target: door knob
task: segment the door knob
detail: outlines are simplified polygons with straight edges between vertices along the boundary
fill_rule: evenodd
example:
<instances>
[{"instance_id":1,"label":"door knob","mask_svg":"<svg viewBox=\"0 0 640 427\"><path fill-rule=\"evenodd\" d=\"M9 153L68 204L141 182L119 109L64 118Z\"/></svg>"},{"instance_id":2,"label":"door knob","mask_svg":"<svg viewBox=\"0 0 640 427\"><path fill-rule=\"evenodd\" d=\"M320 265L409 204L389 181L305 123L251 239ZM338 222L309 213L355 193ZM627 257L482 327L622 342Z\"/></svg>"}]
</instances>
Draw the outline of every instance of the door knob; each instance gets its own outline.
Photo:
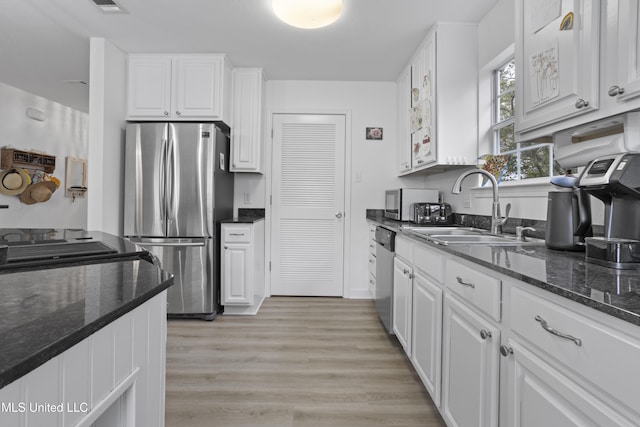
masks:
<instances>
[{"instance_id":1,"label":"door knob","mask_svg":"<svg viewBox=\"0 0 640 427\"><path fill-rule=\"evenodd\" d=\"M342 212L338 212L335 214L336 218L342 218L343 214L342 216Z\"/></svg>"}]
</instances>

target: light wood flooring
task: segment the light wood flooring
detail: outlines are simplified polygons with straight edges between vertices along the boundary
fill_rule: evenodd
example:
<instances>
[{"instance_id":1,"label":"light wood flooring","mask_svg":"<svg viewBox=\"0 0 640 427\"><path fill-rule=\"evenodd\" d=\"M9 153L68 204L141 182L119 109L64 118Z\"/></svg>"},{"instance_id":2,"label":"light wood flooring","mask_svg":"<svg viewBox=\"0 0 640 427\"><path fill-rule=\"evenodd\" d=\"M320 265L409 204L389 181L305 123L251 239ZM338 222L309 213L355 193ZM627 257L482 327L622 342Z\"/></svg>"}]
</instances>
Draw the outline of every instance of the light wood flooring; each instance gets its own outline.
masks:
<instances>
[{"instance_id":1,"label":"light wood flooring","mask_svg":"<svg viewBox=\"0 0 640 427\"><path fill-rule=\"evenodd\" d=\"M308 427L404 426L441 427L445 424L396 340L388 337L376 315L374 301L335 298L273 297L266 300L257 316L220 316L212 322L193 320L172 320L168 321L166 404L166 427L222 426L227 427Z\"/></svg>"}]
</instances>

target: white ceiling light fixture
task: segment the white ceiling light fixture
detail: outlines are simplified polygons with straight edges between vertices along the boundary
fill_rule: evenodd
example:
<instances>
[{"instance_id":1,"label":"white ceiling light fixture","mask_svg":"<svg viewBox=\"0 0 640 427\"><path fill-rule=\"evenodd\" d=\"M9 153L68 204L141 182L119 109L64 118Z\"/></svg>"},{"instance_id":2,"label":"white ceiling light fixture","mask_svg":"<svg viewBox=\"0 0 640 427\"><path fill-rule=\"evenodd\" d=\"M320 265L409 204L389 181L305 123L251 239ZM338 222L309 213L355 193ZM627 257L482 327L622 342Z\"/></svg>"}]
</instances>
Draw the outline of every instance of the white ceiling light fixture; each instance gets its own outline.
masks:
<instances>
[{"instance_id":1,"label":"white ceiling light fixture","mask_svg":"<svg viewBox=\"0 0 640 427\"><path fill-rule=\"evenodd\" d=\"M341 15L343 8L342 0L273 0L272 5L274 12L279 19L292 26L305 29L314 29L327 26L335 22Z\"/></svg>"}]
</instances>

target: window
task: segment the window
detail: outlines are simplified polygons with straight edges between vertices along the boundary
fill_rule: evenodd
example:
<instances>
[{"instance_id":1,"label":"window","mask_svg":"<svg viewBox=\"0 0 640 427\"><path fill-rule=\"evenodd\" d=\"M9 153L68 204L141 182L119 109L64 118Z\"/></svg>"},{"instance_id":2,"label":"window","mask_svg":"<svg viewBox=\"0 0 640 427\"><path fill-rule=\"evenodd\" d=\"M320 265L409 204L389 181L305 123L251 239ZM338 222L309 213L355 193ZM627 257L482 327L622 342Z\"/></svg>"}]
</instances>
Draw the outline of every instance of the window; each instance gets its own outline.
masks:
<instances>
[{"instance_id":1,"label":"window","mask_svg":"<svg viewBox=\"0 0 640 427\"><path fill-rule=\"evenodd\" d=\"M532 178L548 177L562 173L558 166L554 164L553 155L553 145L549 143L534 142L530 143L516 143L515 136L515 85L516 75L515 62L513 58L494 70L493 99L493 114L492 125L494 137L494 153L498 156L492 160L501 164L501 181L511 181Z\"/></svg>"}]
</instances>

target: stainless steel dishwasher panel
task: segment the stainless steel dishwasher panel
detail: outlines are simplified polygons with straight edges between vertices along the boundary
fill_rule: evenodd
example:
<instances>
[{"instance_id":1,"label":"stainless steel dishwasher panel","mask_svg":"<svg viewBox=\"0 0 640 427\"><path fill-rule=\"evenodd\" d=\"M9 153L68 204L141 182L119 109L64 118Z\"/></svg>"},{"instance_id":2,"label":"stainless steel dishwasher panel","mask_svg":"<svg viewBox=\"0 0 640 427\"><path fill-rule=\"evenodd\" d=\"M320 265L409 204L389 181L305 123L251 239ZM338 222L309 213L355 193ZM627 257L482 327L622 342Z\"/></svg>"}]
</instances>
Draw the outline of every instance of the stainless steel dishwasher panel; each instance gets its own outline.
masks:
<instances>
[{"instance_id":1,"label":"stainless steel dishwasher panel","mask_svg":"<svg viewBox=\"0 0 640 427\"><path fill-rule=\"evenodd\" d=\"M382 322L389 333L393 334L392 322L393 306L392 298L393 292L393 269L395 246L395 239L396 233L386 228L378 226L375 233L376 239L376 308L379 316Z\"/></svg>"}]
</instances>

